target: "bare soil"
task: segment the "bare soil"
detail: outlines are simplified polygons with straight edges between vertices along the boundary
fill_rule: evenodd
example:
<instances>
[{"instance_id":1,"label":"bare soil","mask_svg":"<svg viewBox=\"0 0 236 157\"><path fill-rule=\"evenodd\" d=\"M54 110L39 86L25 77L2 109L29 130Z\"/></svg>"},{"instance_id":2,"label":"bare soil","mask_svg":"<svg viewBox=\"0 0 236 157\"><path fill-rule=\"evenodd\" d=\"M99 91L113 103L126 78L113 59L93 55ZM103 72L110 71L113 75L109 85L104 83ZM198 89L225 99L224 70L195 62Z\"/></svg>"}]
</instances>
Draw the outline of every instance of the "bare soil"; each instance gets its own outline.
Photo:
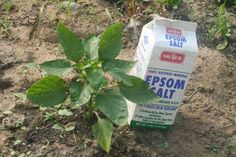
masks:
<instances>
[{"instance_id":1,"label":"bare soil","mask_svg":"<svg viewBox=\"0 0 236 157\"><path fill-rule=\"evenodd\" d=\"M25 93L31 84L41 77L38 68L27 68L34 63L39 63L57 58L64 58L56 38L55 27L59 19L65 22L79 36L83 38L92 33L98 34L114 21L123 21L128 25L129 18L125 13L121 14L115 6L103 0L77 0L77 10L68 13L60 7L58 1L48 0L47 2L38 0L12 0L13 5L8 14L0 9L0 18L1 22L5 17L11 22L7 30L0 27L0 131L0 156L5 157L23 154L30 157L41 156L57 157L61 156L98 157L108 156L113 157L230 157L236 157L236 150L230 147L230 143L236 142L236 45L236 32L234 26L230 43L224 52L217 51L209 40L207 35L208 29L212 24L218 6L215 1L202 0L197 2L185 0L177 10L168 10L159 5L151 3L140 5L137 9L137 13L133 18L140 22L140 27L151 19L149 14L157 13L163 16L171 18L198 22L198 29L199 55L181 107L179 111L173 128L167 131L138 129L134 130L127 126L116 129L113 136L111 152L107 155L97 144L91 134L91 126L93 119L87 119L83 114L85 109L77 110L72 117L57 117L56 121L63 123L76 122L76 129L71 132L63 132L51 128L55 121L45 121L45 113L29 102L16 97L14 93ZM124 44L120 58L132 60L137 42L137 34L128 28L124 32ZM229 16L231 24L236 26L235 17ZM105 11L106 7L110 12L112 20ZM14 142L21 140L18 144ZM0 5L4 5L1 0Z\"/></svg>"}]
</instances>

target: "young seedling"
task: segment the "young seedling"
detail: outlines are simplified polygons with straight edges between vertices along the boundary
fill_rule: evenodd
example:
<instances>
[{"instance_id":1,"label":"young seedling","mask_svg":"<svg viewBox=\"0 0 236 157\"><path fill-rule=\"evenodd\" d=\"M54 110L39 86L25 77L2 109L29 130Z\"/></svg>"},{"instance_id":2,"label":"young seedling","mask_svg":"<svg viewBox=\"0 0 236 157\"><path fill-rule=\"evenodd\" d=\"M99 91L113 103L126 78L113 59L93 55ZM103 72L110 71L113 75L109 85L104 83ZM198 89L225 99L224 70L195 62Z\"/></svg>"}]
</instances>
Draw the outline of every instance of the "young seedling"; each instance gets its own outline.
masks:
<instances>
[{"instance_id":1,"label":"young seedling","mask_svg":"<svg viewBox=\"0 0 236 157\"><path fill-rule=\"evenodd\" d=\"M126 125L127 123L128 112L125 98L128 100L138 104L144 104L155 103L158 101L158 97L150 90L143 80L137 77L128 75L127 73L133 66L136 62L116 59L121 49L122 45L121 36L122 38L123 24L121 23L116 23L109 27L99 36L90 36L83 40L80 39L62 23L58 23L57 28L57 36L60 43L64 50L66 59L58 59L44 62L38 66L48 74L31 86L27 91L27 98L36 104L42 107L51 107L60 104L69 99L71 103L72 108L78 108L85 104L90 109L92 113L96 113L98 120L92 127L92 132L95 138L102 148L109 153L113 128L114 128L113 124L118 125ZM71 72L76 72L76 78L71 78L71 80L66 82L61 78ZM61 114L71 114L63 111ZM108 79L112 76L114 80Z\"/></svg>"}]
</instances>

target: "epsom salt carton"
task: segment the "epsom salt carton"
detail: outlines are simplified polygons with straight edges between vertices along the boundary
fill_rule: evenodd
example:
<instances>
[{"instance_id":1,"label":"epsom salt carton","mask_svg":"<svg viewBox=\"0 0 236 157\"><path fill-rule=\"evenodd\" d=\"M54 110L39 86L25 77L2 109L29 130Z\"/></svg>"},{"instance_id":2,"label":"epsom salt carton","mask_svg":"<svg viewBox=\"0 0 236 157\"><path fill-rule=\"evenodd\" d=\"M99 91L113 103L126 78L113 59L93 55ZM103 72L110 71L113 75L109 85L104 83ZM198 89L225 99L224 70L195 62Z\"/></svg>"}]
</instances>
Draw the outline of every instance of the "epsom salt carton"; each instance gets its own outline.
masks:
<instances>
[{"instance_id":1,"label":"epsom salt carton","mask_svg":"<svg viewBox=\"0 0 236 157\"><path fill-rule=\"evenodd\" d=\"M131 127L136 127L157 128L166 129L172 126L178 109L181 103L189 78L190 78L194 63L197 57L198 48L195 31L196 31L197 24L192 22L188 22L163 18L157 18L152 21L143 27L136 53L135 58L137 62L133 69L131 70L131 74L141 78L146 82L156 95L160 98L158 103L154 104L133 104L132 102L128 102L129 120Z\"/></svg>"}]
</instances>

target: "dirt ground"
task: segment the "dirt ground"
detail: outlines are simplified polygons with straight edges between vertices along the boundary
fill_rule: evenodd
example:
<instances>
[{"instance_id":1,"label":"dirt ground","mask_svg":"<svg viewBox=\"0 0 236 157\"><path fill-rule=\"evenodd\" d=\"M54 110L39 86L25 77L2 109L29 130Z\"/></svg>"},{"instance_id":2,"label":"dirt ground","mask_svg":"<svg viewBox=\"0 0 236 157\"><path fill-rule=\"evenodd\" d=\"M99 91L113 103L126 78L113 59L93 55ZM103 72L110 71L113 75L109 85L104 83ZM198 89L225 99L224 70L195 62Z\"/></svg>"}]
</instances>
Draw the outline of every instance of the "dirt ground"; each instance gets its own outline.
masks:
<instances>
[{"instance_id":1,"label":"dirt ground","mask_svg":"<svg viewBox=\"0 0 236 157\"><path fill-rule=\"evenodd\" d=\"M17 156L27 156L32 157L39 156L60 157L58 156L101 157L107 156L112 157L230 157L236 157L236 150L229 145L236 142L236 23L235 18L231 18L233 33L228 47L222 52L217 51L207 37L208 27L214 19L218 5L214 0L189 1L185 0L177 10L166 10L161 6L150 3L140 5L137 9L137 14L134 19L140 21L140 27L151 19L150 14L158 13L163 16L171 18L198 22L198 29L199 55L181 107L179 111L173 128L167 131L138 129L132 130L127 126L116 129L113 136L111 152L107 154L98 146L91 134L91 122L84 117L82 109L75 112L74 116L55 119L64 123L75 122L77 126L73 132L62 132L58 130L52 129L53 121L45 121L44 113L25 99L23 94L20 99L19 93L25 93L29 86L41 76L38 70L34 65L51 59L63 57L56 38L55 27L59 19L65 22L79 36L83 38L89 34L98 34L114 21L122 21L128 24L129 18L123 10L122 14L114 5L102 0L78 0L75 10L68 13L63 8L56 0L12 0L12 6L8 14L0 9L0 20L7 18L10 22L10 26L6 29L0 28L0 151L0 157ZM120 57L129 60L134 56L137 39L136 34L127 28L124 32L124 45ZM111 18L106 11L106 7L109 11ZM1 0L0 5L4 4Z\"/></svg>"}]
</instances>

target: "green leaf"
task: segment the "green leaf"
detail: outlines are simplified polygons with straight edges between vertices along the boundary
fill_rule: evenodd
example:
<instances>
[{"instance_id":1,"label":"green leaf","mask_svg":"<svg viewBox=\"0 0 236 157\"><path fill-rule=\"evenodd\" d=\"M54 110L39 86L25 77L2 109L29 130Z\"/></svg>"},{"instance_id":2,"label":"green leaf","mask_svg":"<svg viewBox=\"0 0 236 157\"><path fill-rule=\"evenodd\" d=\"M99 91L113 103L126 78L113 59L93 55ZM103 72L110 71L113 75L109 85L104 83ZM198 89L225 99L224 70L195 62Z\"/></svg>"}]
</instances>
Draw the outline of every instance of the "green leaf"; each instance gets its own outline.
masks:
<instances>
[{"instance_id":1,"label":"green leaf","mask_svg":"<svg viewBox=\"0 0 236 157\"><path fill-rule=\"evenodd\" d=\"M75 123L72 122L65 125L65 131L70 132L68 131L73 131L75 128Z\"/></svg>"},{"instance_id":2,"label":"green leaf","mask_svg":"<svg viewBox=\"0 0 236 157\"><path fill-rule=\"evenodd\" d=\"M37 64L35 62L31 62L29 63L28 63L24 65L23 66L23 67L28 69L37 68Z\"/></svg>"},{"instance_id":3,"label":"green leaf","mask_svg":"<svg viewBox=\"0 0 236 157\"><path fill-rule=\"evenodd\" d=\"M127 123L128 114L127 105L125 100L123 96L116 90L112 89L109 89L102 92L102 93L96 96L95 101L96 103L96 107L102 112L113 122L118 125L126 125Z\"/></svg>"},{"instance_id":4,"label":"green leaf","mask_svg":"<svg viewBox=\"0 0 236 157\"><path fill-rule=\"evenodd\" d=\"M112 69L116 69L116 71L119 71L125 73L129 72L133 66L134 66L136 62L134 61L130 61L115 59L111 59L113 60L108 60L103 63L103 68L108 71L111 71Z\"/></svg>"},{"instance_id":5,"label":"green leaf","mask_svg":"<svg viewBox=\"0 0 236 157\"><path fill-rule=\"evenodd\" d=\"M28 99L32 101L32 102L41 106L45 106L47 107L56 105L65 101L67 97L67 88L64 82L60 77L52 75L50 75L40 80L35 83L28 89L27 94L26 94Z\"/></svg>"},{"instance_id":6,"label":"green leaf","mask_svg":"<svg viewBox=\"0 0 236 157\"><path fill-rule=\"evenodd\" d=\"M4 115L8 115L12 114L12 111L8 110L9 111L4 111L3 113Z\"/></svg>"},{"instance_id":7,"label":"green leaf","mask_svg":"<svg viewBox=\"0 0 236 157\"><path fill-rule=\"evenodd\" d=\"M121 81L125 84L128 85L132 85L132 81L129 75L125 74L126 73L120 72L118 69L118 71L115 69L111 69L108 71L116 80Z\"/></svg>"},{"instance_id":8,"label":"green leaf","mask_svg":"<svg viewBox=\"0 0 236 157\"><path fill-rule=\"evenodd\" d=\"M132 83L131 87L130 85L127 85L121 82L120 84L119 82L119 86L121 94L126 98L131 101L138 104L145 104L158 103L159 101L159 100L158 96L153 93L149 88L147 84L141 79L137 77L133 76L130 76L130 78Z\"/></svg>"},{"instance_id":9,"label":"green leaf","mask_svg":"<svg viewBox=\"0 0 236 157\"><path fill-rule=\"evenodd\" d=\"M62 23L58 23L57 28L57 35L58 39L64 50L64 52L68 59L72 60L76 62L77 62L83 57L84 53L84 48L81 40L71 31L63 24Z\"/></svg>"},{"instance_id":10,"label":"green leaf","mask_svg":"<svg viewBox=\"0 0 236 157\"><path fill-rule=\"evenodd\" d=\"M99 40L99 38L95 36L93 36L86 38L83 42L84 48L87 56L91 59L97 59L98 57Z\"/></svg>"},{"instance_id":11,"label":"green leaf","mask_svg":"<svg viewBox=\"0 0 236 157\"><path fill-rule=\"evenodd\" d=\"M70 116L74 114L70 111L66 109L60 109L59 111L58 109L58 114L62 116Z\"/></svg>"},{"instance_id":12,"label":"green leaf","mask_svg":"<svg viewBox=\"0 0 236 157\"><path fill-rule=\"evenodd\" d=\"M22 153L17 156L19 157L25 157L26 156L25 153Z\"/></svg>"},{"instance_id":13,"label":"green leaf","mask_svg":"<svg viewBox=\"0 0 236 157\"><path fill-rule=\"evenodd\" d=\"M119 81L123 81L124 84L128 85L132 85L132 83L129 75L125 74L126 73L134 66L135 62L131 61L127 61L123 60L113 59L114 60L109 60L104 62L103 67L104 69L110 73L113 77Z\"/></svg>"},{"instance_id":14,"label":"green leaf","mask_svg":"<svg viewBox=\"0 0 236 157\"><path fill-rule=\"evenodd\" d=\"M40 68L41 68L49 74L51 74L61 76L65 75L71 71L72 71L73 67L72 69L70 62L66 60L62 59L57 59L59 60L54 60L45 62L41 64L40 63Z\"/></svg>"},{"instance_id":15,"label":"green leaf","mask_svg":"<svg viewBox=\"0 0 236 157\"><path fill-rule=\"evenodd\" d=\"M223 42L223 43L218 44L216 48L218 49L216 50L220 50L220 51L225 49L227 47L228 43L228 41L226 37Z\"/></svg>"},{"instance_id":16,"label":"green leaf","mask_svg":"<svg viewBox=\"0 0 236 157\"><path fill-rule=\"evenodd\" d=\"M65 127L65 131L70 132L68 131L73 131L75 128L75 126L67 126L69 127Z\"/></svg>"},{"instance_id":17,"label":"green leaf","mask_svg":"<svg viewBox=\"0 0 236 157\"><path fill-rule=\"evenodd\" d=\"M18 98L24 101L26 101L26 98L27 100L26 94L22 93L15 93L14 95Z\"/></svg>"},{"instance_id":18,"label":"green leaf","mask_svg":"<svg viewBox=\"0 0 236 157\"><path fill-rule=\"evenodd\" d=\"M28 63L24 65L23 64L21 68L22 72L21 70L22 74L24 74L28 73L30 69L38 69L38 65L34 62L30 62Z\"/></svg>"},{"instance_id":19,"label":"green leaf","mask_svg":"<svg viewBox=\"0 0 236 157\"><path fill-rule=\"evenodd\" d=\"M98 68L94 69L89 69L87 72L87 78L89 82L93 89L97 90L104 86L106 83L107 82L104 76L104 73L102 69L101 68Z\"/></svg>"},{"instance_id":20,"label":"green leaf","mask_svg":"<svg viewBox=\"0 0 236 157\"><path fill-rule=\"evenodd\" d=\"M63 130L63 126L61 126L61 125L57 123L58 124L54 124L52 128L58 130Z\"/></svg>"},{"instance_id":21,"label":"green leaf","mask_svg":"<svg viewBox=\"0 0 236 157\"><path fill-rule=\"evenodd\" d=\"M47 107L44 107L40 106L39 109L41 111L46 111L47 109Z\"/></svg>"},{"instance_id":22,"label":"green leaf","mask_svg":"<svg viewBox=\"0 0 236 157\"><path fill-rule=\"evenodd\" d=\"M121 23L117 23L109 27L105 30L101 36L99 44L99 58L103 60L107 60L115 58L119 53L122 46L122 42L121 37L122 36L123 24Z\"/></svg>"},{"instance_id":23,"label":"green leaf","mask_svg":"<svg viewBox=\"0 0 236 157\"><path fill-rule=\"evenodd\" d=\"M70 87L69 90L70 97L73 104L78 105L78 106L83 105L88 102L91 98L91 95L92 89L89 84L87 84L80 82L73 82Z\"/></svg>"},{"instance_id":24,"label":"green leaf","mask_svg":"<svg viewBox=\"0 0 236 157\"><path fill-rule=\"evenodd\" d=\"M22 141L18 139L19 140L15 140L14 142L14 146L22 143Z\"/></svg>"},{"instance_id":25,"label":"green leaf","mask_svg":"<svg viewBox=\"0 0 236 157\"><path fill-rule=\"evenodd\" d=\"M113 129L112 123L108 120L104 119L100 119L100 117L97 122L92 126L92 131L93 135L102 148L107 152L109 152L110 148L111 140Z\"/></svg>"}]
</instances>

